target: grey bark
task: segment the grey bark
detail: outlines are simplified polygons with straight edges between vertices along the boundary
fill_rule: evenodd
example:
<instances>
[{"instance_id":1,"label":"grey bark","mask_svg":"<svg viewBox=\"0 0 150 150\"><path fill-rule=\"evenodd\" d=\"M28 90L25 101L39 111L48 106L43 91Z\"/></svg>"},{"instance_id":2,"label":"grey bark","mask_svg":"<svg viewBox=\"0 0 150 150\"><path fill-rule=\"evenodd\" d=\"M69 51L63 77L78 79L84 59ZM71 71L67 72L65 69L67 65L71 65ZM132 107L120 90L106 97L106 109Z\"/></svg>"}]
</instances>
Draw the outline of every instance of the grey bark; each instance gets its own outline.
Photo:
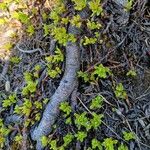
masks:
<instances>
[{"instance_id":1,"label":"grey bark","mask_svg":"<svg viewBox=\"0 0 150 150\"><path fill-rule=\"evenodd\" d=\"M39 124L34 130L31 136L33 140L37 141L36 149L38 150L42 150L43 148L40 140L42 136L47 135L51 132L52 128L52 126L54 123L59 113L59 107L60 103L68 99L75 87L77 80L77 72L79 71L80 65L80 48L78 44L78 42L74 43L68 42L66 46L66 57L65 72L63 77L59 85L54 94L51 98L45 109L41 120ZM76 37L76 35L80 35L81 33L80 29L73 27L70 25L68 29L68 33L74 34ZM89 15L89 14L86 8L85 10L81 11L80 14L81 18L83 19L88 17Z\"/></svg>"},{"instance_id":2,"label":"grey bark","mask_svg":"<svg viewBox=\"0 0 150 150\"><path fill-rule=\"evenodd\" d=\"M51 132L51 128L55 121L57 116L59 113L59 107L60 103L66 100L69 96L73 90L75 86L77 76L76 78L77 71L79 70L80 61L79 58L79 48L77 44L75 43L68 42L66 48L66 61L65 72L63 77L61 81L59 86L52 97L51 98L43 114L43 116L38 126L39 127L36 127L31 136L32 136L32 139L37 141L37 148L38 150L42 149L41 143L40 140L43 135L47 135Z\"/></svg>"}]
</instances>

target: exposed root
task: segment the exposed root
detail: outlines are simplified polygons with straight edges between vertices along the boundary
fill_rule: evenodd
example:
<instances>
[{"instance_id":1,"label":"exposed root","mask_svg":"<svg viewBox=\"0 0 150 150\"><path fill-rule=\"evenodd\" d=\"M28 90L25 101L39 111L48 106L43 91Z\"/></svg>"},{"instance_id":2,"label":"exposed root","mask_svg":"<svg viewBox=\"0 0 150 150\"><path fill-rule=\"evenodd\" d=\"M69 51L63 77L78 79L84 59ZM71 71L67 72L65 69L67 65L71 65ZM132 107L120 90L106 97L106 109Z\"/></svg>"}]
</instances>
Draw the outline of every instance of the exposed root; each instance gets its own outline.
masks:
<instances>
[{"instance_id":1,"label":"exposed root","mask_svg":"<svg viewBox=\"0 0 150 150\"><path fill-rule=\"evenodd\" d=\"M79 46L77 43L79 42L74 43L68 42L66 46L66 55L65 53L66 59L65 72L63 77L59 85L59 86L52 97L51 98L44 111L43 116L38 126L38 127L35 128L32 135L31 135L33 140L37 141L36 149L38 150L42 150L43 148L40 140L42 136L47 135L51 132L52 128L52 126L54 123L59 113L59 107L60 103L68 99L69 95L70 96L74 89L76 85L77 81L77 72L79 71L80 65L80 54L79 56L80 50ZM68 29L68 32L74 34L74 35L78 35L80 34L80 30L77 28L70 25ZM80 15L82 19L87 17L89 15L86 10L81 11Z\"/></svg>"},{"instance_id":2,"label":"exposed root","mask_svg":"<svg viewBox=\"0 0 150 150\"><path fill-rule=\"evenodd\" d=\"M42 50L39 48L31 50L25 50L19 47L21 46L18 44L16 44L16 48L21 52L29 54L37 52L40 52L42 55Z\"/></svg>"},{"instance_id":3,"label":"exposed root","mask_svg":"<svg viewBox=\"0 0 150 150\"><path fill-rule=\"evenodd\" d=\"M66 100L70 95L74 89L76 81L76 74L79 69L80 62L79 59L79 48L76 43L68 43L66 47L66 63L65 72L63 77L58 88L57 89L46 107L45 112L44 110L43 116L37 128L35 128L34 132L33 130L32 139L37 141L37 149L42 149L40 145L40 139L43 135L47 135L50 133L52 125L53 125L59 112L59 107L60 103Z\"/></svg>"}]
</instances>

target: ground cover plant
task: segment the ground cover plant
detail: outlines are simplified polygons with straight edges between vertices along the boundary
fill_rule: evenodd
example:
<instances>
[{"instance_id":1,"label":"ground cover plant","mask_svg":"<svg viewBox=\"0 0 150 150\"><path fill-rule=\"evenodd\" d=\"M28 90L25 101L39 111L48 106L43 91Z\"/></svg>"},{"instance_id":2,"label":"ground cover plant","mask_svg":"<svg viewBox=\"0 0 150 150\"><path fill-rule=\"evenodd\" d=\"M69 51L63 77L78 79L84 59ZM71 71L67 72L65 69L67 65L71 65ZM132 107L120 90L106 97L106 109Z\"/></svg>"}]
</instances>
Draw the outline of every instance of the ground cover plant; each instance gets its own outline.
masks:
<instances>
[{"instance_id":1,"label":"ground cover plant","mask_svg":"<svg viewBox=\"0 0 150 150\"><path fill-rule=\"evenodd\" d=\"M51 1L47 0L33 0L29 1L19 0L6 0L0 2L0 36L2 40L0 43L0 126L0 149L17 149L28 150L32 149L43 150L67 150L79 149L90 150L149 150L150 146L149 142L150 138L149 129L150 105L149 101L150 95L150 43L149 39L150 33L150 25L149 21L150 13L148 0L55 0Z\"/></svg>"}]
</instances>

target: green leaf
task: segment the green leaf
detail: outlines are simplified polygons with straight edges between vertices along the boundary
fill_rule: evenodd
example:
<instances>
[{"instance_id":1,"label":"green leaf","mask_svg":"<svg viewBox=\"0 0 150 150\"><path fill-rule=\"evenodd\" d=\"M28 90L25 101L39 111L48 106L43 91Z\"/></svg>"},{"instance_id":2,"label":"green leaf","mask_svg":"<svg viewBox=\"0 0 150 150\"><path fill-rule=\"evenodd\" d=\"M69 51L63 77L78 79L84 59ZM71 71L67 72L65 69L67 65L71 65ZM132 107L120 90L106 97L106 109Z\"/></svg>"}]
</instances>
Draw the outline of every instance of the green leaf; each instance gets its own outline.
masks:
<instances>
[{"instance_id":1,"label":"green leaf","mask_svg":"<svg viewBox=\"0 0 150 150\"><path fill-rule=\"evenodd\" d=\"M42 146L44 147L48 145L48 138L46 136L42 136L41 139Z\"/></svg>"},{"instance_id":2,"label":"green leaf","mask_svg":"<svg viewBox=\"0 0 150 150\"><path fill-rule=\"evenodd\" d=\"M49 35L50 31L50 25L44 24L43 28L44 32L44 36L45 36Z\"/></svg>"},{"instance_id":3,"label":"green leaf","mask_svg":"<svg viewBox=\"0 0 150 150\"><path fill-rule=\"evenodd\" d=\"M92 15L93 17L94 15L99 16L102 12L103 10L101 4L100 6L100 1L102 0L93 0L88 3L89 5L89 7L92 11L93 12Z\"/></svg>"},{"instance_id":4,"label":"green leaf","mask_svg":"<svg viewBox=\"0 0 150 150\"><path fill-rule=\"evenodd\" d=\"M10 60L11 63L18 64L21 60L22 59L16 56L13 57L11 57Z\"/></svg>"},{"instance_id":5,"label":"green leaf","mask_svg":"<svg viewBox=\"0 0 150 150\"><path fill-rule=\"evenodd\" d=\"M26 30L27 33L29 33L29 36L33 35L35 31L35 29L33 25L29 25L27 29Z\"/></svg>"},{"instance_id":6,"label":"green leaf","mask_svg":"<svg viewBox=\"0 0 150 150\"><path fill-rule=\"evenodd\" d=\"M57 150L57 141L56 140L52 140L48 143L50 144L50 149L55 150Z\"/></svg>"},{"instance_id":7,"label":"green leaf","mask_svg":"<svg viewBox=\"0 0 150 150\"><path fill-rule=\"evenodd\" d=\"M28 15L20 11L21 12L14 12L12 16L12 17L21 21L21 22L26 24L29 23L29 19Z\"/></svg>"},{"instance_id":8,"label":"green leaf","mask_svg":"<svg viewBox=\"0 0 150 150\"><path fill-rule=\"evenodd\" d=\"M75 8L74 6L75 10L79 10L80 11L86 7L87 0L72 0L75 4Z\"/></svg>"},{"instance_id":9,"label":"green leaf","mask_svg":"<svg viewBox=\"0 0 150 150\"><path fill-rule=\"evenodd\" d=\"M63 146L65 147L69 145L72 141L74 137L71 133L69 133L64 137L63 138L64 142Z\"/></svg>"},{"instance_id":10,"label":"green leaf","mask_svg":"<svg viewBox=\"0 0 150 150\"><path fill-rule=\"evenodd\" d=\"M93 98L90 106L90 109L97 109L102 107L103 101L103 97L101 96L96 96L94 99Z\"/></svg>"},{"instance_id":11,"label":"green leaf","mask_svg":"<svg viewBox=\"0 0 150 150\"><path fill-rule=\"evenodd\" d=\"M92 144L92 149L94 149L98 148L98 150L102 150L102 146L101 142L94 138L93 140L92 138L92 142L91 146Z\"/></svg>"},{"instance_id":12,"label":"green leaf","mask_svg":"<svg viewBox=\"0 0 150 150\"><path fill-rule=\"evenodd\" d=\"M79 71L78 73L78 77L79 77L83 78L84 82L88 82L89 80L89 74L85 72Z\"/></svg>"},{"instance_id":13,"label":"green leaf","mask_svg":"<svg viewBox=\"0 0 150 150\"><path fill-rule=\"evenodd\" d=\"M129 11L133 8L132 7L134 0L127 0L125 7L126 12L127 11Z\"/></svg>"},{"instance_id":14,"label":"green leaf","mask_svg":"<svg viewBox=\"0 0 150 150\"><path fill-rule=\"evenodd\" d=\"M32 81L32 74L28 72L25 72L24 74L24 78L26 82L31 81Z\"/></svg>"},{"instance_id":15,"label":"green leaf","mask_svg":"<svg viewBox=\"0 0 150 150\"><path fill-rule=\"evenodd\" d=\"M70 115L71 111L72 111L71 106L70 107L68 102L63 102L59 105L61 106L59 107L61 111L63 111L66 115L66 116Z\"/></svg>"},{"instance_id":16,"label":"green leaf","mask_svg":"<svg viewBox=\"0 0 150 150\"><path fill-rule=\"evenodd\" d=\"M83 40L83 45L86 45L84 46L91 44L95 44L97 40L96 38L90 38L86 36L85 37Z\"/></svg>"},{"instance_id":17,"label":"green leaf","mask_svg":"<svg viewBox=\"0 0 150 150\"><path fill-rule=\"evenodd\" d=\"M25 98L24 101L23 105L22 106L22 113L27 116L29 116L32 110L32 104L30 100Z\"/></svg>"},{"instance_id":18,"label":"green leaf","mask_svg":"<svg viewBox=\"0 0 150 150\"><path fill-rule=\"evenodd\" d=\"M122 84L123 83L119 83L116 87L115 92L115 94L117 98L126 99L127 95L127 94Z\"/></svg>"},{"instance_id":19,"label":"green leaf","mask_svg":"<svg viewBox=\"0 0 150 150\"><path fill-rule=\"evenodd\" d=\"M92 22L89 20L88 19L87 26L90 30L99 29L103 26L101 24L97 22L93 22L92 20Z\"/></svg>"},{"instance_id":20,"label":"green leaf","mask_svg":"<svg viewBox=\"0 0 150 150\"><path fill-rule=\"evenodd\" d=\"M91 121L91 126L95 129L96 129L100 126L102 122L103 114L97 114L93 112L92 114L93 118L89 121Z\"/></svg>"},{"instance_id":21,"label":"green leaf","mask_svg":"<svg viewBox=\"0 0 150 150\"><path fill-rule=\"evenodd\" d=\"M22 135L18 134L15 136L15 142L19 143L20 144L21 144L23 139Z\"/></svg>"},{"instance_id":22,"label":"green leaf","mask_svg":"<svg viewBox=\"0 0 150 150\"><path fill-rule=\"evenodd\" d=\"M115 150L114 145L118 143L118 141L111 138L107 138L103 140L105 141L101 144L105 147L106 150Z\"/></svg>"},{"instance_id":23,"label":"green leaf","mask_svg":"<svg viewBox=\"0 0 150 150\"><path fill-rule=\"evenodd\" d=\"M75 123L77 126L79 130L81 127L85 127L88 132L90 130L92 126L91 127L91 122L90 121L86 116L86 114L88 113L84 112L81 114L75 114Z\"/></svg>"},{"instance_id":24,"label":"green leaf","mask_svg":"<svg viewBox=\"0 0 150 150\"><path fill-rule=\"evenodd\" d=\"M35 108L38 109L42 109L42 102L36 101L34 103Z\"/></svg>"},{"instance_id":25,"label":"green leaf","mask_svg":"<svg viewBox=\"0 0 150 150\"><path fill-rule=\"evenodd\" d=\"M122 144L120 146L119 144L118 150L128 150L128 147L126 145Z\"/></svg>"},{"instance_id":26,"label":"green leaf","mask_svg":"<svg viewBox=\"0 0 150 150\"><path fill-rule=\"evenodd\" d=\"M129 76L133 77L137 76L137 74L135 70L130 70L127 72L127 76Z\"/></svg>"},{"instance_id":27,"label":"green leaf","mask_svg":"<svg viewBox=\"0 0 150 150\"><path fill-rule=\"evenodd\" d=\"M106 75L111 75L111 72L109 68L108 67L104 67L103 64L101 64L98 66L93 67L95 68L95 72L94 70L93 74L99 76L97 77L104 78L104 79L108 76Z\"/></svg>"},{"instance_id":28,"label":"green leaf","mask_svg":"<svg viewBox=\"0 0 150 150\"><path fill-rule=\"evenodd\" d=\"M135 134L132 132L123 132L123 136L126 141L133 140L135 139Z\"/></svg>"},{"instance_id":29,"label":"green leaf","mask_svg":"<svg viewBox=\"0 0 150 150\"><path fill-rule=\"evenodd\" d=\"M75 26L79 28L81 27L81 19L79 15L76 15L75 17L74 15L70 22L73 26Z\"/></svg>"},{"instance_id":30,"label":"green leaf","mask_svg":"<svg viewBox=\"0 0 150 150\"><path fill-rule=\"evenodd\" d=\"M76 133L75 136L77 139L78 140L81 142L83 142L86 137L87 137L87 133L82 131L78 131L77 135Z\"/></svg>"},{"instance_id":31,"label":"green leaf","mask_svg":"<svg viewBox=\"0 0 150 150\"><path fill-rule=\"evenodd\" d=\"M12 94L8 97L9 98L2 101L2 106L5 108L9 107L17 102L16 95L17 94Z\"/></svg>"}]
</instances>

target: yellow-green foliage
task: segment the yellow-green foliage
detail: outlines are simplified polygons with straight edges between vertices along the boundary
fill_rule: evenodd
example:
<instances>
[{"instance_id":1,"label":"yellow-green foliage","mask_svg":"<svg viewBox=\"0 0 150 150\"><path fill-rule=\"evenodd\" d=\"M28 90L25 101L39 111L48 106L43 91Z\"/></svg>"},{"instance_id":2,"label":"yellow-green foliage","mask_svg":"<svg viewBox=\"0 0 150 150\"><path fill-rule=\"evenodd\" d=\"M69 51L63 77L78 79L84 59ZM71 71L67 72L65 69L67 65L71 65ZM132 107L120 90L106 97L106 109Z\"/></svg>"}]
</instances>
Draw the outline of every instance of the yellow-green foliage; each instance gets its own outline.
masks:
<instances>
[{"instance_id":1,"label":"yellow-green foliage","mask_svg":"<svg viewBox=\"0 0 150 150\"><path fill-rule=\"evenodd\" d=\"M26 82L26 86L23 88L22 92L23 96L24 94L25 96L33 93L36 92L36 88L38 83L38 81L33 80L33 75L31 73L27 72L26 73L25 71L24 76Z\"/></svg>"},{"instance_id":2,"label":"yellow-green foliage","mask_svg":"<svg viewBox=\"0 0 150 150\"><path fill-rule=\"evenodd\" d=\"M130 11L132 8L132 7L134 0L127 0L127 3L125 5L125 9L126 11Z\"/></svg>"},{"instance_id":3,"label":"yellow-green foliage","mask_svg":"<svg viewBox=\"0 0 150 150\"><path fill-rule=\"evenodd\" d=\"M126 99L127 98L127 94L124 88L122 83L120 83L116 86L115 90L115 94L117 98Z\"/></svg>"},{"instance_id":4,"label":"yellow-green foliage","mask_svg":"<svg viewBox=\"0 0 150 150\"><path fill-rule=\"evenodd\" d=\"M60 73L61 75L61 69L59 65L59 63L63 62L64 60L64 56L61 50L57 47L55 51L55 55L51 55L47 57L45 57L45 59L47 63L47 71L48 75L52 78L56 78Z\"/></svg>"},{"instance_id":5,"label":"yellow-green foliage","mask_svg":"<svg viewBox=\"0 0 150 150\"><path fill-rule=\"evenodd\" d=\"M4 147L6 140L6 138L10 132L10 129L6 127L5 126L2 119L0 119L0 148L2 149Z\"/></svg>"},{"instance_id":6,"label":"yellow-green foliage","mask_svg":"<svg viewBox=\"0 0 150 150\"><path fill-rule=\"evenodd\" d=\"M2 105L4 108L10 107L11 106L17 102L16 94L11 94L11 96L10 94L8 98L3 100Z\"/></svg>"},{"instance_id":7,"label":"yellow-green foliage","mask_svg":"<svg viewBox=\"0 0 150 150\"><path fill-rule=\"evenodd\" d=\"M79 10L80 11L86 7L87 0L72 0L75 4L74 8L76 9L74 10Z\"/></svg>"}]
</instances>

